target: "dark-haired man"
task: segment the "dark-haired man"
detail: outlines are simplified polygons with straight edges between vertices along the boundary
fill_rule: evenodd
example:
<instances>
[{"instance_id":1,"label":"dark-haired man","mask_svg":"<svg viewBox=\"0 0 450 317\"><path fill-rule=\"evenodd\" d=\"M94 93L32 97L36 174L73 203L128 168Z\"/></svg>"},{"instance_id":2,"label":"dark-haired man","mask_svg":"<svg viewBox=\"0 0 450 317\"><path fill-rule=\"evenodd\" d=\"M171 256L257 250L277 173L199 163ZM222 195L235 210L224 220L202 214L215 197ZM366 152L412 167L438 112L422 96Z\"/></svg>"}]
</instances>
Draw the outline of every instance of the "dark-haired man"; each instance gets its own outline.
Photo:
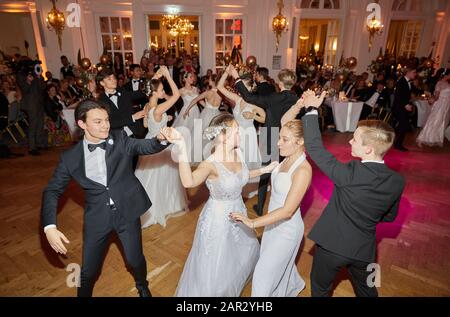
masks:
<instances>
[{"instance_id":1,"label":"dark-haired man","mask_svg":"<svg viewBox=\"0 0 450 317\"><path fill-rule=\"evenodd\" d=\"M56 228L56 221L58 200L71 179L76 180L85 191L86 201L84 216L83 243L83 260L78 291L78 297L91 297L95 281L101 267L111 231L116 232L122 244L127 262L131 268L136 282L136 287L141 297L152 296L148 288L146 263L142 248L140 216L151 207L151 202L140 182L133 173L132 162L134 156L158 153L166 147L159 142L165 139L161 134L156 138L141 140L130 138L121 130L110 130L108 107L93 100L85 100L78 105L75 111L75 119L78 125L84 132L84 138L76 145L62 154L58 166L43 193L41 220L48 242L57 253L66 254L67 250L64 243L70 243L63 233Z\"/></svg>"}]
</instances>

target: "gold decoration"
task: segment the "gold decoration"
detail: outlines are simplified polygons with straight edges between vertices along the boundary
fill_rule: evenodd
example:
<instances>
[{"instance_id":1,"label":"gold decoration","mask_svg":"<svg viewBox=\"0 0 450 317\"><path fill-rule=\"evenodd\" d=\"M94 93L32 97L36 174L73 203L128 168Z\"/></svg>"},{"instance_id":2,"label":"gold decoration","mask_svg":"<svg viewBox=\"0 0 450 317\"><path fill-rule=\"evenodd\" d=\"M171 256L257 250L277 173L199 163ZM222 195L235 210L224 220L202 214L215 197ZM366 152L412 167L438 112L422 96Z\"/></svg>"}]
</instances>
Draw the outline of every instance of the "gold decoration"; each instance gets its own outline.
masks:
<instances>
[{"instance_id":1,"label":"gold decoration","mask_svg":"<svg viewBox=\"0 0 450 317\"><path fill-rule=\"evenodd\" d=\"M76 81L76 85L79 87L84 87L84 82L82 78L77 78Z\"/></svg>"},{"instance_id":2,"label":"gold decoration","mask_svg":"<svg viewBox=\"0 0 450 317\"><path fill-rule=\"evenodd\" d=\"M53 7L48 14L46 18L47 28L50 30L54 30L57 35L58 39L58 42L60 50L62 50L62 32L65 26L65 20L64 13L60 11L57 9L55 4L56 0L51 0Z\"/></svg>"},{"instance_id":3,"label":"gold decoration","mask_svg":"<svg viewBox=\"0 0 450 317\"><path fill-rule=\"evenodd\" d=\"M100 58L100 62L103 66L104 65L108 64L109 60L109 56L104 54L104 56L103 54Z\"/></svg>"},{"instance_id":4,"label":"gold decoration","mask_svg":"<svg viewBox=\"0 0 450 317\"><path fill-rule=\"evenodd\" d=\"M193 30L194 29L194 25L190 22L190 20L184 17L180 17L179 15L175 14L166 14L168 15L163 15L161 20L163 27L164 25L169 32L169 33L172 37L183 36L189 35Z\"/></svg>"},{"instance_id":5,"label":"gold decoration","mask_svg":"<svg viewBox=\"0 0 450 317\"><path fill-rule=\"evenodd\" d=\"M91 62L89 58L84 58L80 60L82 61L81 62L80 65L82 69L87 70L90 68L91 64Z\"/></svg>"},{"instance_id":6,"label":"gold decoration","mask_svg":"<svg viewBox=\"0 0 450 317\"><path fill-rule=\"evenodd\" d=\"M347 65L349 69L351 69L355 67L356 67L357 63L357 59L355 57L351 57L347 59Z\"/></svg>"},{"instance_id":7,"label":"gold decoration","mask_svg":"<svg viewBox=\"0 0 450 317\"><path fill-rule=\"evenodd\" d=\"M257 65L257 61L255 56L248 56L246 60L246 66L250 68L252 68Z\"/></svg>"},{"instance_id":8,"label":"gold decoration","mask_svg":"<svg viewBox=\"0 0 450 317\"><path fill-rule=\"evenodd\" d=\"M288 31L288 23L287 18L283 15L282 14L282 8L284 7L283 0L278 0L277 5L279 9L279 13L273 18L272 22L272 26L274 33L275 31L276 39L276 51L278 51L278 49L280 38L282 33Z\"/></svg>"}]
</instances>

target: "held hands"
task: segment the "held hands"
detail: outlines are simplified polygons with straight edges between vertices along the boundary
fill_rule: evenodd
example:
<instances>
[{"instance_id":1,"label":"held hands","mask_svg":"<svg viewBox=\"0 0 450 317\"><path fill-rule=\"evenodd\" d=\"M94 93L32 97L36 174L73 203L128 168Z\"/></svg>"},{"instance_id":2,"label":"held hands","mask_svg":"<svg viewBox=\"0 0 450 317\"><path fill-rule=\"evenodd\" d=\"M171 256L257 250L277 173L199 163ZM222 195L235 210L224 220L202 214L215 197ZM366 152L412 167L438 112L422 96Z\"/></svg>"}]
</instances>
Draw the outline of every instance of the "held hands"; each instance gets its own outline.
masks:
<instances>
[{"instance_id":1,"label":"held hands","mask_svg":"<svg viewBox=\"0 0 450 317\"><path fill-rule=\"evenodd\" d=\"M231 63L226 69L226 72L230 75L235 79L238 79L239 78L239 74L235 68Z\"/></svg>"},{"instance_id":2,"label":"held hands","mask_svg":"<svg viewBox=\"0 0 450 317\"><path fill-rule=\"evenodd\" d=\"M160 133L164 138L166 140L177 145L183 145L184 143L184 139L181 133L174 128L170 127L165 127L160 130Z\"/></svg>"},{"instance_id":3,"label":"held hands","mask_svg":"<svg viewBox=\"0 0 450 317\"><path fill-rule=\"evenodd\" d=\"M409 112L413 111L413 106L409 104L405 106L405 109Z\"/></svg>"},{"instance_id":4,"label":"held hands","mask_svg":"<svg viewBox=\"0 0 450 317\"><path fill-rule=\"evenodd\" d=\"M236 222L241 222L248 227L252 229L254 229L254 225L253 220L240 213L233 212L229 214L230 219L231 219Z\"/></svg>"},{"instance_id":5,"label":"held hands","mask_svg":"<svg viewBox=\"0 0 450 317\"><path fill-rule=\"evenodd\" d=\"M132 117L135 121L141 119L145 117L146 113L144 110L146 109L144 109L140 111L135 113L135 114L132 115Z\"/></svg>"},{"instance_id":6,"label":"held hands","mask_svg":"<svg viewBox=\"0 0 450 317\"><path fill-rule=\"evenodd\" d=\"M67 250L64 244L65 243L70 243L68 239L66 238L64 234L55 228L49 228L46 232L46 237L50 245L57 253L66 254Z\"/></svg>"},{"instance_id":7,"label":"held hands","mask_svg":"<svg viewBox=\"0 0 450 317\"><path fill-rule=\"evenodd\" d=\"M307 91L303 93L302 97L303 101L302 102L303 106L311 106L317 108L321 105L327 93L326 91L323 91L320 96L316 96L314 91L308 89Z\"/></svg>"},{"instance_id":8,"label":"held hands","mask_svg":"<svg viewBox=\"0 0 450 317\"><path fill-rule=\"evenodd\" d=\"M271 173L279 164L279 162L277 161L273 161L275 162L272 162L268 165L264 167L263 166L260 170L262 174L269 173Z\"/></svg>"}]
</instances>

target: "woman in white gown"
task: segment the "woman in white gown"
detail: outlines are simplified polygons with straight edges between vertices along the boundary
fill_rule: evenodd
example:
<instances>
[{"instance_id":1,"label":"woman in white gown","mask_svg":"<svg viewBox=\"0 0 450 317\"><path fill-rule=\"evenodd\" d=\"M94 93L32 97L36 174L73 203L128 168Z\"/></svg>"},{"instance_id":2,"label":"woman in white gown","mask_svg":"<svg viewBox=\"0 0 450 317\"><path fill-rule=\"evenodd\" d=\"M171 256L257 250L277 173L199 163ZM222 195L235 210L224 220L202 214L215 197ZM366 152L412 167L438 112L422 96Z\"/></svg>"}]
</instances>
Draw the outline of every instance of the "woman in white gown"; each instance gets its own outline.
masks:
<instances>
[{"instance_id":1,"label":"woman in white gown","mask_svg":"<svg viewBox=\"0 0 450 317\"><path fill-rule=\"evenodd\" d=\"M285 157L281 164L274 169L271 176L271 193L268 214L258 218L250 219L240 213L232 213L230 218L245 224L250 228L265 227L261 243L260 256L253 275L252 284L252 296L259 297L295 297L305 288L305 282L299 275L295 261L304 234L304 226L300 210L300 203L310 184L312 175L312 168L306 159L304 151L303 129L301 120L293 120L286 123L281 129L278 144L280 155Z\"/></svg>"},{"instance_id":2,"label":"woman in white gown","mask_svg":"<svg viewBox=\"0 0 450 317\"><path fill-rule=\"evenodd\" d=\"M204 107L200 114L200 118L202 121L202 133L208 127L212 119L220 113L219 107L220 107L222 99L218 92L216 87L217 75L213 74L209 79L209 89L198 96L192 101L186 112L183 116L187 117L191 115L190 111L200 101L204 100ZM203 138L202 142L202 148L203 158L208 157L211 151L210 142L204 139ZM199 135L195 130L193 135ZM196 137L196 141L199 141Z\"/></svg>"},{"instance_id":3,"label":"woman in white gown","mask_svg":"<svg viewBox=\"0 0 450 317\"><path fill-rule=\"evenodd\" d=\"M435 101L432 106L431 112L423 128L416 139L417 144L421 147L422 145L433 146L438 146L442 147L444 142L444 136L450 137L446 131L449 125L450 119L450 69L443 72L443 77L436 86L434 96Z\"/></svg>"},{"instance_id":4,"label":"woman in white gown","mask_svg":"<svg viewBox=\"0 0 450 317\"><path fill-rule=\"evenodd\" d=\"M210 126L205 132L206 136L214 142L215 151L210 157L201 163L193 173L187 161L185 144L181 134L174 129L170 129L171 135L165 137L171 142L177 144L180 152L179 161L179 169L182 182L185 187L195 187L205 182L211 194L200 214L191 250L185 264L176 292L176 296L182 296L196 297L200 296L231 297L239 296L250 277L254 269L259 253L259 244L254 231L241 224L233 222L227 215L233 210L242 215L246 215L246 208L242 199L241 192L249 177L258 176L273 169L273 164L257 170L249 171L240 154L238 125L231 114L224 113L213 118Z\"/></svg>"},{"instance_id":5,"label":"woman in white gown","mask_svg":"<svg viewBox=\"0 0 450 317\"><path fill-rule=\"evenodd\" d=\"M195 121L200 119L200 111L197 105L195 104L190 108L191 103L199 94L198 88L194 86L196 79L196 75L192 72L187 72L183 75L184 85L180 92L184 104L180 112L176 118L172 126L178 129L182 133L187 145L188 156L193 162L195 158L193 154L194 144L202 144L202 131L198 131L195 135L194 131ZM189 107L189 116L185 115ZM201 152L197 158L201 161Z\"/></svg>"},{"instance_id":6,"label":"woman in white gown","mask_svg":"<svg viewBox=\"0 0 450 317\"><path fill-rule=\"evenodd\" d=\"M253 123L255 119L257 122L264 123L265 119L265 111L261 108L246 102L238 95L228 90L225 86L225 82L229 74L229 69L228 67L220 79L217 87L220 92L234 103L233 111L233 115L238 123L240 130L240 147L244 156L247 166L251 169L259 168L261 165L261 155L259 150L256 129ZM249 80L242 80L248 89L249 87Z\"/></svg>"},{"instance_id":7,"label":"woman in white gown","mask_svg":"<svg viewBox=\"0 0 450 317\"><path fill-rule=\"evenodd\" d=\"M135 173L136 176L140 181L152 202L152 206L146 213L141 216L141 225L144 228L156 223L165 226L167 217L180 214L188 209L186 192L181 183L178 171L177 164L171 158L171 145L168 148L154 155L140 156ZM151 83L153 92L148 103L144 109L146 114L144 118L144 126L148 126L148 132L145 139L156 137L159 133L161 128L165 127L169 119L166 112L169 108L173 106L180 95L177 87L165 66L163 66L158 71ZM173 95L167 98L166 101L158 105L156 101L165 97L162 81L158 78L162 76L166 77L170 85Z\"/></svg>"}]
</instances>

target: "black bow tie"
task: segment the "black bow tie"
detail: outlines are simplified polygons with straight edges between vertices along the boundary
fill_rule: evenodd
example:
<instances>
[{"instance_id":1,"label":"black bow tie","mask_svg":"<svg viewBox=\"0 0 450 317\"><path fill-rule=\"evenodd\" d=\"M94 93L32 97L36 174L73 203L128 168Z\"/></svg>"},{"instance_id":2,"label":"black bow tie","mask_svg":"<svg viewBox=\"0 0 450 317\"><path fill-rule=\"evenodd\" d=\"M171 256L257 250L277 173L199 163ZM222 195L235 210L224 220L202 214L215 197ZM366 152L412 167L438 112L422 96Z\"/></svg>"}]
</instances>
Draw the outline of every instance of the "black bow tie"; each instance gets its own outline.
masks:
<instances>
[{"instance_id":1,"label":"black bow tie","mask_svg":"<svg viewBox=\"0 0 450 317\"><path fill-rule=\"evenodd\" d=\"M140 80L133 79L133 83L140 82Z\"/></svg>"},{"instance_id":2,"label":"black bow tie","mask_svg":"<svg viewBox=\"0 0 450 317\"><path fill-rule=\"evenodd\" d=\"M114 96L118 96L118 92L116 91L115 93L111 94L107 94L109 98L113 97Z\"/></svg>"},{"instance_id":3,"label":"black bow tie","mask_svg":"<svg viewBox=\"0 0 450 317\"><path fill-rule=\"evenodd\" d=\"M105 150L106 148L106 142L102 142L97 144L92 144L88 143L88 148L90 152L93 152L97 147L102 149Z\"/></svg>"}]
</instances>

